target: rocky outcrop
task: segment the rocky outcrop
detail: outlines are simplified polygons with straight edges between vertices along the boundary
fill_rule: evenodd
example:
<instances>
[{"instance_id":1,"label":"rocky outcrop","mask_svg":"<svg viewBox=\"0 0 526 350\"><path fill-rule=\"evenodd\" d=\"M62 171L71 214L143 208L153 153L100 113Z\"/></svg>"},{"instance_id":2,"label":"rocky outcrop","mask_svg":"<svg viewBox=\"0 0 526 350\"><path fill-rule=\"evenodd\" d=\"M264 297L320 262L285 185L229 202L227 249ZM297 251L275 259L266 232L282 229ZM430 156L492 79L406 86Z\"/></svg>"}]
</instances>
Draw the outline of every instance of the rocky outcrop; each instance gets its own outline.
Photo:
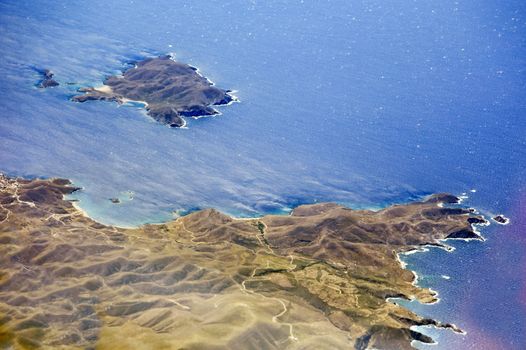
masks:
<instances>
[{"instance_id":1,"label":"rocky outcrop","mask_svg":"<svg viewBox=\"0 0 526 350\"><path fill-rule=\"evenodd\" d=\"M55 80L53 79L54 73L47 69L43 69L45 70L39 71L42 76L42 80L36 85L40 88L47 88L52 87L59 86L59 83Z\"/></svg>"}]
</instances>

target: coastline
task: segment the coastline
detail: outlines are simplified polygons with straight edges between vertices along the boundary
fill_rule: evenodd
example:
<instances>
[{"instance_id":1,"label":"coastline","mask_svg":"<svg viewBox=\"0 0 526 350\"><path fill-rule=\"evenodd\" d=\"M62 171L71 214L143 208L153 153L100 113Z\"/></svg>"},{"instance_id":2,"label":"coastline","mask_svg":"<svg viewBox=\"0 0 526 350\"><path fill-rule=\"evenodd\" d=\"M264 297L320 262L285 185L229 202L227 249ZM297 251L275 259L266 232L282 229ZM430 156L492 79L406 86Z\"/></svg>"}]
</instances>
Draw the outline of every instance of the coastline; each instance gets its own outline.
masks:
<instances>
[{"instance_id":1,"label":"coastline","mask_svg":"<svg viewBox=\"0 0 526 350\"><path fill-rule=\"evenodd\" d=\"M419 253L420 254L428 253L432 248L444 250L447 253L451 253L456 250L456 248L447 244L442 245L430 244L425 245L405 252L397 253L398 260L403 268L412 272L415 277L413 283L416 287L423 288L427 288L435 293L436 301L428 303L423 303L415 299L406 300L412 302L416 302L422 305L433 305L437 304L442 300L439 296L439 291L433 289L419 284L420 276L416 270L408 267L408 263L402 257ZM485 227L490 225L490 221L484 216L477 211L474 211L485 219L485 222L479 223L471 223L473 231L480 236L477 238L449 238L441 239L440 242L443 243L450 240L455 241L465 241L463 242L478 241L485 242L485 239L477 228L477 226L481 226ZM447 329L448 327L445 328L430 324L431 325L416 325L411 328L417 331L428 328L438 330L443 329ZM465 330L452 323L453 328L449 328L453 333L464 336L469 333ZM433 343L423 343L415 340L414 342L427 345L440 345L440 342L435 340ZM446 280L452 279L450 275L441 275L440 277ZM467 196L463 195L458 204L460 204L468 198ZM411 304L409 302L403 306L411 310ZM392 298L388 301L396 303L397 298ZM426 334L426 332L422 333L432 338L433 334Z\"/></svg>"},{"instance_id":2,"label":"coastline","mask_svg":"<svg viewBox=\"0 0 526 350\"><path fill-rule=\"evenodd\" d=\"M399 342L416 341L427 343L434 341L424 334L410 330L414 326L430 326L442 329L450 329L458 333L464 332L453 324L422 317L392 301L394 296L429 304L438 303L437 293L431 289L418 286L418 274L406 268L400 256L403 251L392 256L393 264L386 262L379 268L384 271L395 271L401 276L379 283L360 282L377 278L378 268L371 270L371 254L386 258L390 255L388 247L378 246L374 238L369 247L370 252L356 256L350 250L346 257L339 256L338 249L331 248L323 255L317 255L325 249L310 239L306 240L311 234L320 235L326 225L343 220L349 223L336 230L342 235L333 237L335 243L344 244L346 232L353 229L352 223L358 218L371 224L370 232L377 234L376 223L382 226L388 224L398 227L397 221L414 218L414 214L441 218L443 224L451 225L450 232L463 232L466 219L473 217L471 212L437 207L438 202L451 203L453 196L442 194L435 195L422 202L394 205L379 211L354 210L331 203L322 203L298 206L288 215L268 215L257 218L237 218L226 215L214 209L199 210L166 222L129 227L106 226L91 219L86 211L81 208L78 202L66 199L65 195L80 190L71 181L57 178L27 180L22 178L12 179L2 177L3 183L16 183L14 197L24 196L24 202L10 204L7 210L17 214L7 216L11 226L26 217L25 211L31 211L36 230L41 224L49 229L65 227L66 231L78 236L84 226L91 228L84 233L83 243L87 244L101 231L119 237L117 242L125 242L132 238L133 244L110 249L137 249L133 246L152 234L152 244L165 246L166 242L187 247L189 255L199 254L200 249L214 246L218 240L227 249L226 256L232 259L230 249L248 249L246 253L265 256L262 267L259 263L241 274L247 275L241 284L242 289L251 294L264 296L274 300L279 295L280 305L286 305L281 300L285 295L270 293L256 286L268 279L259 277L275 274L277 286L284 287L281 274L297 274L296 283L307 283L309 275L302 271L310 266L318 266L335 278L342 280L334 285L329 281L317 281L320 285L310 291L323 301L335 314L327 318L333 325L356 336L357 349L364 349L386 342L394 331ZM364 316L359 323L364 322L363 330L350 329L343 325L339 309L356 308L352 314L366 313L396 315L390 322L390 316L384 321ZM359 292L384 301L379 312L376 302L369 306L351 302L362 294L356 294L362 283L366 283L364 292ZM428 249L425 244L405 244L396 249L411 253ZM437 248L437 236L420 237L420 233L415 232L415 238ZM286 296L286 302L298 303L296 293ZM11 187L2 187L4 203ZM25 202L33 199L38 201L25 208ZM0 264L0 268L5 268L11 264L8 260ZM286 324L274 316L271 323ZM293 333L303 339L306 335L297 330ZM120 252L112 256L120 260L124 257ZM315 243L313 248L306 247L304 242ZM391 324L395 320L400 324L393 329ZM287 307L280 317L291 311ZM279 293L291 293L285 288ZM293 324L287 322L291 333ZM278 264L271 268L271 260ZM86 256L86 263L90 263L91 258ZM49 218L55 223L46 223ZM167 237L158 236L168 233ZM358 270L349 268L354 265ZM146 245L143 249L152 249Z\"/></svg>"}]
</instances>

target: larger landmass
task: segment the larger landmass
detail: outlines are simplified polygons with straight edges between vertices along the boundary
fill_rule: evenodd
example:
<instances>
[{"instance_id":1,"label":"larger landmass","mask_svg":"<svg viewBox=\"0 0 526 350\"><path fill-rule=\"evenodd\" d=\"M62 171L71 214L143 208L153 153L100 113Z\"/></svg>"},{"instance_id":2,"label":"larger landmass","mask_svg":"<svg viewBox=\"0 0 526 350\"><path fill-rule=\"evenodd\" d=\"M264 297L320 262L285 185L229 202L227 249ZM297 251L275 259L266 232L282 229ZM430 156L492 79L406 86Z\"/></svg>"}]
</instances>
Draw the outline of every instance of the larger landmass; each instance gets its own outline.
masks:
<instances>
[{"instance_id":1,"label":"larger landmass","mask_svg":"<svg viewBox=\"0 0 526 350\"><path fill-rule=\"evenodd\" d=\"M111 76L106 79L103 86L98 88L92 87L79 89L83 94L72 97L73 101L82 102L93 100L115 101L121 103L128 101L136 101L145 103L149 115L158 122L174 127L180 127L185 125L184 117L197 117L214 115L219 113L211 106L225 105L235 100L230 91L217 88L209 80L198 73L197 69L189 65L173 60L170 55L152 58L148 58L136 63L134 67L124 71L122 75Z\"/></svg>"},{"instance_id":2,"label":"larger landmass","mask_svg":"<svg viewBox=\"0 0 526 350\"><path fill-rule=\"evenodd\" d=\"M289 217L271 215L256 219L235 219L212 209L198 211L170 222L127 229L103 225L86 216L63 196L77 190L65 179L32 180L0 177L0 348L25 349L302 349L411 349L412 340L431 342L430 338L410 329L414 325L430 325L458 330L454 326L423 318L390 301L390 297L414 299L427 303L437 301L435 292L414 285L415 274L403 268L397 254L428 244L439 244L443 238L480 238L472 226L485 220L468 210L452 206L458 198L440 193L420 202L392 206L379 211L353 210L331 203L298 206Z\"/></svg>"}]
</instances>

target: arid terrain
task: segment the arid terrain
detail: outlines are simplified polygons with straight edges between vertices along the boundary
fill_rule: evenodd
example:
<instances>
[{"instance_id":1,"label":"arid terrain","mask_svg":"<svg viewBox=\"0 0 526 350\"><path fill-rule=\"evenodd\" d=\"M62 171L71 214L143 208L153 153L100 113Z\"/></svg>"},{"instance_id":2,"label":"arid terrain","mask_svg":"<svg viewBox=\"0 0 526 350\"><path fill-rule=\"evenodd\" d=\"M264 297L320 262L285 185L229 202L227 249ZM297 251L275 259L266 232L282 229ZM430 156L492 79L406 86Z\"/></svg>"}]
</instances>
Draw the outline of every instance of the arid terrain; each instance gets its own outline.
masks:
<instances>
[{"instance_id":1,"label":"arid terrain","mask_svg":"<svg viewBox=\"0 0 526 350\"><path fill-rule=\"evenodd\" d=\"M483 223L484 219L467 210L452 205L458 198L448 195L434 195L422 202L392 206L381 211L353 210L331 203L300 206L289 216L267 216L257 219L235 219L212 209L198 211L170 222L127 229L103 225L87 217L63 196L77 189L64 179L33 180L17 179L0 176L0 349L352 349L411 349L411 340L433 341L427 337L409 329L412 325L427 324L459 330L454 326L423 318L385 299L396 297L432 302L437 299L433 292L413 285L414 275L400 264L397 254L425 244L441 244L438 240L449 237L479 238L472 228L473 223Z\"/></svg>"}]
</instances>

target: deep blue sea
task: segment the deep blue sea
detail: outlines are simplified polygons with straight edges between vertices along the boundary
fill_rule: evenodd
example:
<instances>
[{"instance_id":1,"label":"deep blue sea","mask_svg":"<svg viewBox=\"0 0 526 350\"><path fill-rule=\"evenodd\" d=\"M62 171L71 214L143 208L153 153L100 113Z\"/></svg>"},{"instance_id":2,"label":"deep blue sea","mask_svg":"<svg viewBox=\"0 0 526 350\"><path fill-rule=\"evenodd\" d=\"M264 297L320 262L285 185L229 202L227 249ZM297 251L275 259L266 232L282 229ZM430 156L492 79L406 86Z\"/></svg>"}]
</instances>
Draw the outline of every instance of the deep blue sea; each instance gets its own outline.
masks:
<instances>
[{"instance_id":1,"label":"deep blue sea","mask_svg":"<svg viewBox=\"0 0 526 350\"><path fill-rule=\"evenodd\" d=\"M512 220L509 226L492 225L483 229L484 243L456 242L453 254L437 249L403 258L420 276L420 284L438 291L442 301L432 306L410 303L410 307L421 314L454 323L468 332L465 336L432 329L422 329L439 340L438 349L526 349L526 2L517 0L501 1L478 0L306 1L42 1L0 0L0 170L10 175L67 177L84 189L75 196L88 214L101 222L125 226L162 221L197 208L214 207L238 217L286 212L302 202L333 201L360 208L379 208L392 203L408 201L433 192L468 193L466 203L487 215L503 213ZM79 104L68 101L80 86L100 85L106 75L118 73L126 62L164 53L175 53L177 60L194 65L221 88L236 90L240 103L221 108L222 116L190 120L188 129L171 129L151 121L139 107L100 102ZM51 68L62 87L37 90L38 69ZM123 199L119 206L108 201L112 196Z\"/></svg>"}]
</instances>

